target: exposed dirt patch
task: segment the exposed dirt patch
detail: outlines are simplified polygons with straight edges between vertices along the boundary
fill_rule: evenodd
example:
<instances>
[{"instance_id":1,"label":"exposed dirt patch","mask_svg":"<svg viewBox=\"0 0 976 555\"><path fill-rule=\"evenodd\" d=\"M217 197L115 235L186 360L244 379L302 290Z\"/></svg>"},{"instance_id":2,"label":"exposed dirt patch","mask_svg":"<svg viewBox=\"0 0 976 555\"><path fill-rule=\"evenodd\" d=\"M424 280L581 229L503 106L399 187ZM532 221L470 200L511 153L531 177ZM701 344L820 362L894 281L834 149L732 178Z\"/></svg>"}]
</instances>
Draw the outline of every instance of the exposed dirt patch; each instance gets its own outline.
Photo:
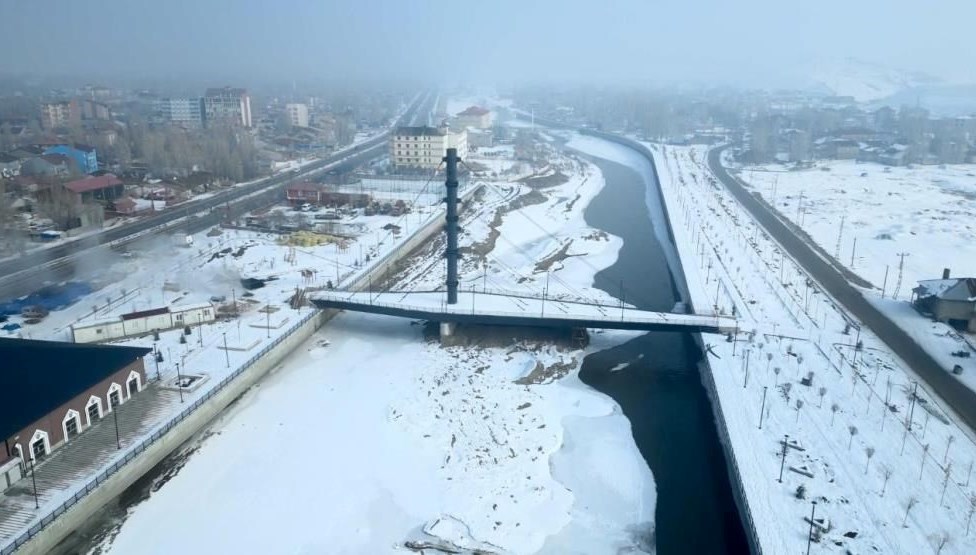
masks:
<instances>
[{"instance_id":1,"label":"exposed dirt patch","mask_svg":"<svg viewBox=\"0 0 976 555\"><path fill-rule=\"evenodd\" d=\"M515 381L516 384L523 385L534 385L551 383L562 378L570 372L577 364L576 357L567 362L559 362L546 366L541 362L537 362L533 370L527 375Z\"/></svg>"},{"instance_id":2,"label":"exposed dirt patch","mask_svg":"<svg viewBox=\"0 0 976 555\"><path fill-rule=\"evenodd\" d=\"M568 177L560 171L556 170L554 173L547 175L537 175L528 177L520 181L520 182L533 189L546 189L564 184L568 181Z\"/></svg>"},{"instance_id":3,"label":"exposed dirt patch","mask_svg":"<svg viewBox=\"0 0 976 555\"><path fill-rule=\"evenodd\" d=\"M572 244L572 239L559 249L536 264L534 270L536 272L544 272L549 271L553 264L560 262L570 257L579 256L583 256L585 253L569 255L568 251Z\"/></svg>"}]
</instances>

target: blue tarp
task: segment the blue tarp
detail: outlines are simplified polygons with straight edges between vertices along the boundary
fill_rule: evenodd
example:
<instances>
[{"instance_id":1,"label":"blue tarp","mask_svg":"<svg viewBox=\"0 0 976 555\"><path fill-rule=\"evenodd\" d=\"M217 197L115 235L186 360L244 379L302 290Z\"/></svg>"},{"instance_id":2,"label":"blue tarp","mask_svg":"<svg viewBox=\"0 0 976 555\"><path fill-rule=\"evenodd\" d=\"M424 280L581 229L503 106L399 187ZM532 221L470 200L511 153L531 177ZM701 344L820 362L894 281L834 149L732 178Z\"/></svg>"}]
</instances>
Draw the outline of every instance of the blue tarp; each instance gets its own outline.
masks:
<instances>
[{"instance_id":1,"label":"blue tarp","mask_svg":"<svg viewBox=\"0 0 976 555\"><path fill-rule=\"evenodd\" d=\"M80 298L91 293L93 288L86 282L71 281L58 285L46 286L22 298L8 301L0 302L0 314L9 315L19 315L26 306L39 306L49 311L59 310L77 302Z\"/></svg>"}]
</instances>

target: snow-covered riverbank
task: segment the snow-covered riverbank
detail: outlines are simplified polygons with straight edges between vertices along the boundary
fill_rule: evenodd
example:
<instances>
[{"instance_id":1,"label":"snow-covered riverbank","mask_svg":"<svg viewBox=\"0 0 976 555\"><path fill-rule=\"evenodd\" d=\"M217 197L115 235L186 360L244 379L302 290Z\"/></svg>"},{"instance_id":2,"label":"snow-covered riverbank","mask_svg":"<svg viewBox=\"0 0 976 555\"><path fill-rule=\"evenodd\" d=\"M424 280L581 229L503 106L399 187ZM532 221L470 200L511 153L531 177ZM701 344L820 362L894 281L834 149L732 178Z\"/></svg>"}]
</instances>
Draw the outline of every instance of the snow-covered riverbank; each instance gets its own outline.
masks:
<instances>
[{"instance_id":1,"label":"snow-covered riverbank","mask_svg":"<svg viewBox=\"0 0 976 555\"><path fill-rule=\"evenodd\" d=\"M146 501L135 506L104 549L117 553L162 553L192 550L230 552L375 553L397 550L408 540L447 541L466 549L483 548L503 553L594 553L641 552L653 534L654 482L632 439L629 423L612 400L581 384L575 376L585 351L523 342L504 347L471 346L446 348L423 340L419 325L379 316L342 314L204 433L184 467ZM468 256L462 266L462 283L509 289L541 287L549 273L551 294L609 299L591 287L595 272L613 263L621 241L586 227L581 212L605 184L594 166L554 153L545 175L561 172L566 181L539 187L528 182L493 184L479 207L465 215L463 245L484 257ZM429 288L443 283L443 263L431 256L416 259L403 273L401 288ZM587 351L609 348L635 336L629 332L598 335ZM502 237L487 241L497 228Z\"/></svg>"}]
</instances>

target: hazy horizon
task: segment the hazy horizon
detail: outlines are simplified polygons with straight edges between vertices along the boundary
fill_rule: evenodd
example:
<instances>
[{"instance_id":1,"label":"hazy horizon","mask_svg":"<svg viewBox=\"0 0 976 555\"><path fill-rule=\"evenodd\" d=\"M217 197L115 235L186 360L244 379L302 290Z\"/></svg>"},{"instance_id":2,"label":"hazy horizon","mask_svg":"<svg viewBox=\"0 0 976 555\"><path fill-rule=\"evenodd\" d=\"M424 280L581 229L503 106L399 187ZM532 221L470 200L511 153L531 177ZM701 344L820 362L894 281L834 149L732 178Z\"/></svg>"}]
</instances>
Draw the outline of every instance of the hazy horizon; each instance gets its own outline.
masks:
<instances>
[{"instance_id":1,"label":"hazy horizon","mask_svg":"<svg viewBox=\"0 0 976 555\"><path fill-rule=\"evenodd\" d=\"M0 38L0 47L5 53L0 72L44 76L121 76L161 80L262 81L420 81L440 83L502 83L556 81L575 83L662 85L690 83L758 87L804 86L817 67L827 67L849 57L899 70L923 72L952 82L976 82L976 73L966 39L976 15L976 2L945 1L921 10L906 0L849 2L829 0L803 5L766 0L738 4L709 0L677 5L632 0L596 5L579 1L531 3L508 0L482 4L375 0L316 3L298 0L282 0L273 4L251 0L174 1L163 3L111 0L90 4L54 0L33 2L1 0L7 21L15 23Z\"/></svg>"}]
</instances>

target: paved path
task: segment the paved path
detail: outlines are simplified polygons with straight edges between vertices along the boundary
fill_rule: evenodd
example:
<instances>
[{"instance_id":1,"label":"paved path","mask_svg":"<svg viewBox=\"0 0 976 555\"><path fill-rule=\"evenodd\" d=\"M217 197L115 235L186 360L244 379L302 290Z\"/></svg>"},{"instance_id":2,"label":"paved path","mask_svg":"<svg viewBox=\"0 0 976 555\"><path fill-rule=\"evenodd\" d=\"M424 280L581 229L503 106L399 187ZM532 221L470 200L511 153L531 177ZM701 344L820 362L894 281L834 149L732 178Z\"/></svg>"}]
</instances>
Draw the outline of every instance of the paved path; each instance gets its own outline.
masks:
<instances>
[{"instance_id":1,"label":"paved path","mask_svg":"<svg viewBox=\"0 0 976 555\"><path fill-rule=\"evenodd\" d=\"M114 415L110 414L66 444L56 450L36 468L36 481L41 509L35 509L32 480L29 474L9 489L0 498L0 545L4 545L25 530L28 523L40 513L45 514L59 504L64 492L69 491L92 479L118 452L116 441ZM179 403L177 392L166 390L150 385L131 400L117 408L120 437L123 449L144 438L147 430L173 414L173 405ZM45 506L50 501L53 505Z\"/></svg>"},{"instance_id":2,"label":"paved path","mask_svg":"<svg viewBox=\"0 0 976 555\"><path fill-rule=\"evenodd\" d=\"M749 191L721 165L721 153L726 147L712 149L708 155L708 165L713 173L776 241L799 264L839 303L873 332L920 377L964 420L971 430L976 430L976 394L957 380L903 330L865 299L861 291L851 285L851 281L858 283L859 278L829 262L830 258L811 245L812 239L808 242L799 236L775 214L768 204Z\"/></svg>"}]
</instances>

